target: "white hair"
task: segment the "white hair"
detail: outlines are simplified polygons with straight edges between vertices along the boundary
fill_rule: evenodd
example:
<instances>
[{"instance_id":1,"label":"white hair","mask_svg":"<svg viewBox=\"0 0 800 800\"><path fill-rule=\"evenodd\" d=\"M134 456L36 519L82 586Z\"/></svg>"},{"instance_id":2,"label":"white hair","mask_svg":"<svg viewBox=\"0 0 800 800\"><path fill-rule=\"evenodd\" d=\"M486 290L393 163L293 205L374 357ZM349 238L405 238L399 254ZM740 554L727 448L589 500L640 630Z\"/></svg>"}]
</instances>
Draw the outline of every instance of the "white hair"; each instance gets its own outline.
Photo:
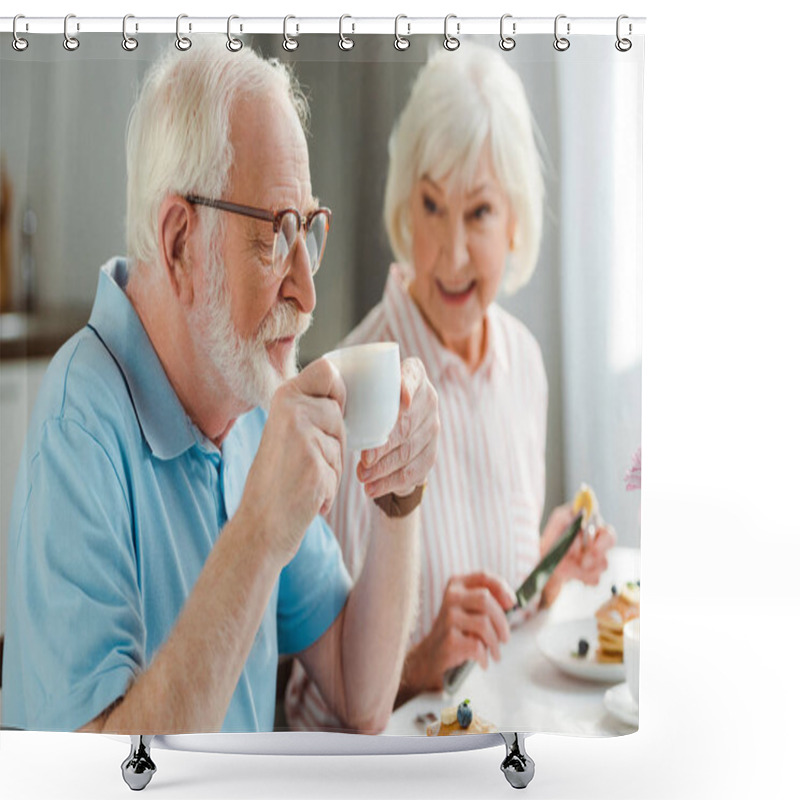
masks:
<instances>
[{"instance_id":1,"label":"white hair","mask_svg":"<svg viewBox=\"0 0 800 800\"><path fill-rule=\"evenodd\" d=\"M223 197L228 185L233 156L230 140L230 111L235 100L243 94L254 95L267 91L288 97L305 129L308 112L307 103L288 67L273 59L265 60L247 46L232 54L224 47L225 37L203 35L195 40L190 50L181 53L172 47L149 70L128 121L127 140L127 251L131 263L156 263L158 247L157 214L163 199L170 193L184 195L192 193L216 199ZM209 245L216 236L222 216L207 208L197 208Z\"/></svg>"},{"instance_id":2,"label":"white hair","mask_svg":"<svg viewBox=\"0 0 800 800\"><path fill-rule=\"evenodd\" d=\"M533 273L539 253L543 223L544 185L540 155L536 143L536 127L522 81L500 53L463 41L458 51L451 52L438 49L418 74L409 99L396 124L389 141L389 166L384 202L384 221L395 257L412 265L412 234L410 220L410 201L414 185L425 174L435 181L450 175L465 187L474 174L484 145L488 142L494 172L509 199L516 224L511 251L507 260L503 286L509 295L525 284Z\"/></svg>"}]
</instances>

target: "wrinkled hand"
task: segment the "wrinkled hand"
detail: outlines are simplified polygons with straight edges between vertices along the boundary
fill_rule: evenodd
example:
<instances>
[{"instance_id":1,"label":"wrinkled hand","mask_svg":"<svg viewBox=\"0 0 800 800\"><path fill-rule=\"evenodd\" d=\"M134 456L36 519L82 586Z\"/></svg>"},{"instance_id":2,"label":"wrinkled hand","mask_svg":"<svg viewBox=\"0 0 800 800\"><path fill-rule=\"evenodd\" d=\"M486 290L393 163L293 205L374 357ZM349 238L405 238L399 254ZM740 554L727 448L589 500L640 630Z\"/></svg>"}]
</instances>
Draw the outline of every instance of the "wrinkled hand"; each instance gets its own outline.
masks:
<instances>
[{"instance_id":1,"label":"wrinkled hand","mask_svg":"<svg viewBox=\"0 0 800 800\"><path fill-rule=\"evenodd\" d=\"M600 525L593 536L584 541L584 535L579 533L566 555L554 572L543 591L542 606L549 606L555 599L564 583L571 579L577 579L588 585L597 585L602 574L608 566L606 552L612 547L616 540L615 532L611 526ZM548 519L541 537L541 552L543 556L549 551L574 520L574 515L569 503L555 508Z\"/></svg>"},{"instance_id":2,"label":"wrinkled hand","mask_svg":"<svg viewBox=\"0 0 800 800\"><path fill-rule=\"evenodd\" d=\"M346 391L340 373L323 357L309 365L297 376L281 385L274 395L259 447L248 476L239 510L263 528L278 556L288 562L298 549L304 533L317 514L326 514L332 506L342 473L345 434L343 412Z\"/></svg>"},{"instance_id":3,"label":"wrinkled hand","mask_svg":"<svg viewBox=\"0 0 800 800\"><path fill-rule=\"evenodd\" d=\"M427 377L423 364L417 357L403 360L401 367L401 389L400 408L397 421L386 443L381 447L363 451L357 469L357 478L364 483L367 495L374 498L393 492L399 496L406 496L425 481L435 461L440 425L438 410L438 398L435 390Z\"/></svg>"},{"instance_id":4,"label":"wrinkled hand","mask_svg":"<svg viewBox=\"0 0 800 800\"><path fill-rule=\"evenodd\" d=\"M443 678L445 671L467 660L477 661L484 668L488 667L489 654L496 661L500 659L500 644L509 640L510 628L504 612L515 605L515 596L506 582L491 573L478 572L467 575L451 577L446 586L440 610L429 634L408 654L403 679L414 689L414 693L430 690L434 691L443 689Z\"/></svg>"}]
</instances>

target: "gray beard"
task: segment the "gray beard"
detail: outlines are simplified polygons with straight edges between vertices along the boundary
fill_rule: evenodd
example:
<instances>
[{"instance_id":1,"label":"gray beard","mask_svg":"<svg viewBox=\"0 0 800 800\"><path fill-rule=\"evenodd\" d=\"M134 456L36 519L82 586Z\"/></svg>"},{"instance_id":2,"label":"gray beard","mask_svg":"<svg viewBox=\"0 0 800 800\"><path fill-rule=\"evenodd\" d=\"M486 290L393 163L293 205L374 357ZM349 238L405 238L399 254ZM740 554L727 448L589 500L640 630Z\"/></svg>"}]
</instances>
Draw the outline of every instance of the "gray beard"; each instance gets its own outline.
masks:
<instances>
[{"instance_id":1,"label":"gray beard","mask_svg":"<svg viewBox=\"0 0 800 800\"><path fill-rule=\"evenodd\" d=\"M298 374L297 351L296 343L283 364L272 365L266 348L268 343L289 336L300 337L308 328L311 322L311 315L299 311L292 302L278 299L256 334L250 338L243 337L236 331L232 318L232 302L223 264L217 247L209 247L209 260L206 265L207 293L192 314L204 351L234 397L248 407L260 406L268 410L275 393L281 384Z\"/></svg>"}]
</instances>

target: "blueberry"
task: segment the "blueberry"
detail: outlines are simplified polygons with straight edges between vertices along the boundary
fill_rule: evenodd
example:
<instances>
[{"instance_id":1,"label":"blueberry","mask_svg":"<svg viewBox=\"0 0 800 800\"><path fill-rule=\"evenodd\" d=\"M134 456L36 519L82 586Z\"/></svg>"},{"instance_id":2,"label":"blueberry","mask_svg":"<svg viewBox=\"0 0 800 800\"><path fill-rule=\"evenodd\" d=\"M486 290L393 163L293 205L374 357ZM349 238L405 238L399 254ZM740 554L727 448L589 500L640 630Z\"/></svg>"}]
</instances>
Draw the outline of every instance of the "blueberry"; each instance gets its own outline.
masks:
<instances>
[{"instance_id":1,"label":"blueberry","mask_svg":"<svg viewBox=\"0 0 800 800\"><path fill-rule=\"evenodd\" d=\"M612 595L616 595L617 593L617 589L616 585L612 585L611 589Z\"/></svg>"},{"instance_id":2,"label":"blueberry","mask_svg":"<svg viewBox=\"0 0 800 800\"><path fill-rule=\"evenodd\" d=\"M588 641L584 639L580 639L578 645L578 657L585 657L587 654L589 649L589 645Z\"/></svg>"},{"instance_id":3,"label":"blueberry","mask_svg":"<svg viewBox=\"0 0 800 800\"><path fill-rule=\"evenodd\" d=\"M457 719L460 727L465 729L468 728L472 721L473 717L473 712L469 705L470 701L466 699L458 706L457 713Z\"/></svg>"}]
</instances>

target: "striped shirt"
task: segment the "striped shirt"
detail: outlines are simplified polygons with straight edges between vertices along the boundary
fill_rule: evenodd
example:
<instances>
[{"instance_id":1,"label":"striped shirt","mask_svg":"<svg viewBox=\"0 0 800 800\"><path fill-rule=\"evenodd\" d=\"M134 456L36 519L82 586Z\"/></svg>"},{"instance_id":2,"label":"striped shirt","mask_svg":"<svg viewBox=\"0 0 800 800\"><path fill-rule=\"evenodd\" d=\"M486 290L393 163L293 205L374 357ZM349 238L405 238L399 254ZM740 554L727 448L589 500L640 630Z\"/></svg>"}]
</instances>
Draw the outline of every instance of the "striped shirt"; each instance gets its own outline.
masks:
<instances>
[{"instance_id":1,"label":"striped shirt","mask_svg":"<svg viewBox=\"0 0 800 800\"><path fill-rule=\"evenodd\" d=\"M525 326L494 303L487 309L487 346L480 367L472 374L460 357L445 348L426 322L408 292L409 269L395 263L391 268L382 300L343 343L349 345L381 341L398 341L401 357L418 356L438 394L441 427L438 453L421 508L421 570L419 611L409 645L413 647L429 633L438 614L449 577L487 570L504 578L514 590L539 560L539 531L545 496L545 449L548 384L539 345ZM360 453L347 454L339 493L329 518L351 576L359 575L368 545L369 500L355 474ZM290 727L297 730L342 729L342 725L327 709L318 690L296 660L286 693L286 713Z\"/></svg>"}]
</instances>

